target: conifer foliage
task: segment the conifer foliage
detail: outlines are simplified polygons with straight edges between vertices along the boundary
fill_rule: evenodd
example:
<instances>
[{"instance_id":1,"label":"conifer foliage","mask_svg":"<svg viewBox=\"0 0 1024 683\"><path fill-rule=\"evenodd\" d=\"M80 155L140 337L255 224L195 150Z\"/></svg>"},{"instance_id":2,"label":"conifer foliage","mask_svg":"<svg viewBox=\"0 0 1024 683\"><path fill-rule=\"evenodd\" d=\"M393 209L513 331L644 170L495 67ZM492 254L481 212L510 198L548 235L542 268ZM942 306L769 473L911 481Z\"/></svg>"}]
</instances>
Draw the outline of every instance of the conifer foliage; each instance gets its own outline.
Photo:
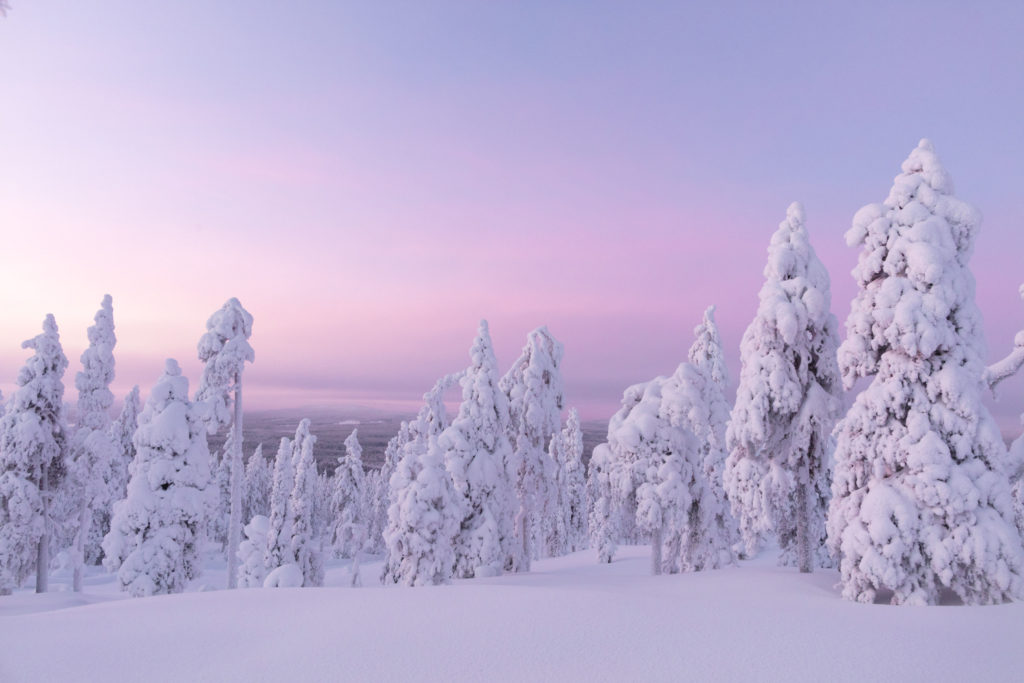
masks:
<instances>
[{"instance_id":1,"label":"conifer foliage","mask_svg":"<svg viewBox=\"0 0 1024 683\"><path fill-rule=\"evenodd\" d=\"M936 604L943 588L949 588L967 604L997 603L1021 597L1024 554L1014 522L1005 467L1006 449L992 417L981 402L983 364L981 318L974 301L974 282L968 264L980 220L976 209L953 196L953 183L926 139L905 160L886 201L859 209L846 242L862 249L854 275L859 288L846 323L847 337L839 349L839 366L847 388L862 376L873 378L836 430L837 442L828 529L829 546L839 557L844 597L864 602L873 601L882 589L890 590L895 604Z\"/></svg>"}]
</instances>

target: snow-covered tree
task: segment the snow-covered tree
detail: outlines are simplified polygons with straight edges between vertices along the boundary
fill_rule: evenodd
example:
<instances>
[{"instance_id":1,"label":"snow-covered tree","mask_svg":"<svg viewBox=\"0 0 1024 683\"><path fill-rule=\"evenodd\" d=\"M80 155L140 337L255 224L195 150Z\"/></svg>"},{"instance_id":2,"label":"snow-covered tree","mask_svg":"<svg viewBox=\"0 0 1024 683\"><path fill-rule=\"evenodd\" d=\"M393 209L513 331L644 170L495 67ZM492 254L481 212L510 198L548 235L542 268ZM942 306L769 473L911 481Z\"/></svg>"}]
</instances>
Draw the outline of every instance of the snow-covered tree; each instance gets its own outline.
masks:
<instances>
[{"instance_id":1,"label":"snow-covered tree","mask_svg":"<svg viewBox=\"0 0 1024 683\"><path fill-rule=\"evenodd\" d=\"M756 552L762 535L776 534L782 551L781 563L799 566L804 573L827 563L824 522L829 495L828 439L841 407L841 389L836 357L838 343L837 322L830 310L830 284L828 274L810 245L802 205L793 202L770 243L757 314L745 332L741 344L741 378L728 432L730 454L727 461L726 486L748 556Z\"/></svg>"},{"instance_id":2,"label":"snow-covered tree","mask_svg":"<svg viewBox=\"0 0 1024 683\"><path fill-rule=\"evenodd\" d=\"M429 434L425 443L420 438L409 443L391 478L393 502L389 510L389 521L385 536L388 558L383 579L385 583L399 583L410 586L435 585L451 582L455 563L454 543L460 529L460 521L463 517L460 500L444 463L444 456L436 435Z\"/></svg>"},{"instance_id":3,"label":"snow-covered tree","mask_svg":"<svg viewBox=\"0 0 1024 683\"><path fill-rule=\"evenodd\" d=\"M243 501L243 518L250 519L257 515L269 516L272 485L272 477L268 461L263 454L263 445L261 442L250 457L246 466L245 495Z\"/></svg>"},{"instance_id":4,"label":"snow-covered tree","mask_svg":"<svg viewBox=\"0 0 1024 683\"><path fill-rule=\"evenodd\" d=\"M332 524L330 537L336 556L344 558L351 558L363 548L367 534L368 513L365 509L366 499L365 491L366 479L362 462L362 448L358 440L358 429L353 429L352 433L344 440L345 454L338 458L338 465L334 472L331 498Z\"/></svg>"},{"instance_id":5,"label":"snow-covered tree","mask_svg":"<svg viewBox=\"0 0 1024 683\"><path fill-rule=\"evenodd\" d=\"M891 590L893 604L935 604L946 587L968 604L996 603L1021 597L1024 554L1014 520L1006 469L1007 451L993 419L983 404L982 321L974 300L975 285L968 264L980 219L976 209L953 196L953 183L927 140L923 140L904 163L885 202L866 206L856 213L846 242L862 249L854 275L859 287L847 321L847 337L839 349L839 366L847 389L860 377L874 377L836 429L837 442L827 541L839 558L844 597L870 603L884 589Z\"/></svg>"},{"instance_id":6,"label":"snow-covered tree","mask_svg":"<svg viewBox=\"0 0 1024 683\"><path fill-rule=\"evenodd\" d=\"M499 384L509 401L510 426L509 433L513 448L508 468L509 475L514 483L519 505L515 520L516 541L506 566L513 571L529 571L531 560L537 553L535 537L543 532L543 522L550 506L551 492L548 485L554 465L546 451L552 435L560 431L563 391L560 370L563 348L544 326L529 333L522 354Z\"/></svg>"},{"instance_id":7,"label":"snow-covered tree","mask_svg":"<svg viewBox=\"0 0 1024 683\"><path fill-rule=\"evenodd\" d=\"M125 397L120 414L110 425L109 432L115 451L115 456L111 462L109 478L110 507L101 511L97 525L103 537L109 532L111 514L114 502L125 499L130 467L136 453L133 439L142 406L139 394L139 388L137 384Z\"/></svg>"},{"instance_id":8,"label":"snow-covered tree","mask_svg":"<svg viewBox=\"0 0 1024 683\"><path fill-rule=\"evenodd\" d=\"M293 444L294 483L288 505L290 537L287 560L297 565L302 574L304 587L322 586L324 575L322 552L322 538L315 531L315 510L318 485L318 478L313 450L317 438L309 433L309 419L303 419L298 427Z\"/></svg>"},{"instance_id":9,"label":"snow-covered tree","mask_svg":"<svg viewBox=\"0 0 1024 683\"><path fill-rule=\"evenodd\" d=\"M387 501L388 497L386 490L387 486L382 479L381 470L371 470L366 472L365 487L365 494L364 508L367 514L367 536L365 548L366 552L373 554L380 554L383 549L383 530L386 524L386 505L383 506L383 517L380 513L382 509L381 501Z\"/></svg>"},{"instance_id":10,"label":"snow-covered tree","mask_svg":"<svg viewBox=\"0 0 1024 683\"><path fill-rule=\"evenodd\" d=\"M238 551L239 558L238 579L238 587L242 588L255 587L262 587L266 576L266 567L264 562L267 534L269 527L269 520L265 515L255 514L244 528L246 539L240 543Z\"/></svg>"},{"instance_id":11,"label":"snow-covered tree","mask_svg":"<svg viewBox=\"0 0 1024 683\"><path fill-rule=\"evenodd\" d=\"M615 503L615 491L612 480L613 455L607 443L595 445L588 466L587 481L588 523L590 542L597 554L600 563L610 563L616 551L619 534L619 510Z\"/></svg>"},{"instance_id":12,"label":"snow-covered tree","mask_svg":"<svg viewBox=\"0 0 1024 683\"><path fill-rule=\"evenodd\" d=\"M207 320L207 331L201 338L198 345L199 360L205 364L195 399L204 406L209 432L213 433L230 424L231 430L222 457L229 465L229 517L227 533L228 565L228 589L237 586L237 552L242 524L242 492L245 474L242 450L243 444L242 377L245 361L254 362L254 352L248 340L251 335L253 319L236 298L231 298Z\"/></svg>"},{"instance_id":13,"label":"snow-covered tree","mask_svg":"<svg viewBox=\"0 0 1024 683\"><path fill-rule=\"evenodd\" d=\"M168 359L164 373L154 387L138 420L139 425L134 438L137 455L133 465L126 499L115 504L111 530L103 541L104 565L112 571L116 570L121 588L134 596L179 592L202 571L198 559L206 506L206 489L210 477L209 456L205 429L200 413L188 398L188 383L176 361Z\"/></svg>"},{"instance_id":14,"label":"snow-covered tree","mask_svg":"<svg viewBox=\"0 0 1024 683\"><path fill-rule=\"evenodd\" d=\"M94 318L95 324L88 328L89 347L81 355L83 370L76 374L76 387L78 391L78 426L71 440L70 455L70 481L75 488L74 497L77 501L77 527L72 554L73 560L73 591L81 592L83 567L88 557L99 560L102 537L95 537L94 515L96 511L109 509L113 505L109 482L117 456L116 447L110 436L111 419L108 413L114 397L109 387L114 378L114 361L113 350L116 343L111 296L106 294Z\"/></svg>"},{"instance_id":15,"label":"snow-covered tree","mask_svg":"<svg viewBox=\"0 0 1024 683\"><path fill-rule=\"evenodd\" d=\"M582 431L577 411L574 407L570 412L564 429L552 437L548 452L555 462L556 481L554 487L556 495L548 553L554 557L586 548L588 511L585 468L582 461L583 451Z\"/></svg>"},{"instance_id":16,"label":"snow-covered tree","mask_svg":"<svg viewBox=\"0 0 1024 683\"><path fill-rule=\"evenodd\" d=\"M455 548L455 574L459 577L489 576L499 574L512 550L512 490L505 467L512 454L507 435L509 420L507 399L499 387L498 369L486 321L481 321L477 335L470 350L471 364L461 378L462 400L458 414L437 440L443 450L445 463L456 491L461 499L462 518Z\"/></svg>"},{"instance_id":17,"label":"snow-covered tree","mask_svg":"<svg viewBox=\"0 0 1024 683\"><path fill-rule=\"evenodd\" d=\"M286 437L282 437L276 454L270 503L269 527L266 537L266 550L264 560L265 566L268 573L278 568L287 561L289 543L291 536L289 502L295 481L292 460L292 442Z\"/></svg>"},{"instance_id":18,"label":"snow-covered tree","mask_svg":"<svg viewBox=\"0 0 1024 683\"><path fill-rule=\"evenodd\" d=\"M61 484L66 473L66 428L63 407L63 374L68 364L60 343L57 326L52 315L47 315L43 323L43 333L23 343L21 347L35 351L20 370L15 391L0 422L0 594L8 593L36 569L36 592L46 592L48 585L50 535L53 525L49 509L51 493Z\"/></svg>"}]
</instances>

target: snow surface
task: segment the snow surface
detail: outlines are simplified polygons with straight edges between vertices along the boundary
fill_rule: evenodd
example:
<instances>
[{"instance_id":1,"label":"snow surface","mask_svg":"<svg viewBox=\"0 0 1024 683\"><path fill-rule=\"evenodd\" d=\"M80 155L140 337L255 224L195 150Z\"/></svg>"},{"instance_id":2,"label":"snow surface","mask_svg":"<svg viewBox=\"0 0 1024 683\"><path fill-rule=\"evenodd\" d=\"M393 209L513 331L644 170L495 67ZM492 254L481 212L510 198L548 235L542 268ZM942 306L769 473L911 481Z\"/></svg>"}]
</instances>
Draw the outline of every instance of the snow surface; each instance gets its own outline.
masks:
<instances>
[{"instance_id":1,"label":"snow surface","mask_svg":"<svg viewBox=\"0 0 1024 683\"><path fill-rule=\"evenodd\" d=\"M718 571L649 576L649 547L623 546L611 564L597 564L592 550L534 562L531 572L484 579L456 580L448 586L413 588L378 586L379 562L362 564L363 588L348 588L348 562L329 563L325 587L203 591L204 587L224 585L224 560L208 560L206 573L183 594L124 600L112 576L97 570L86 577L85 593L59 592L70 584L70 573L54 575L50 583L58 592L38 595L25 591L0 599L0 681L254 681L425 680L608 681L753 680L821 681L954 680L1016 681L1024 667L1024 604L906 608L853 603L840 598L835 570L804 574L776 566L774 552Z\"/></svg>"}]
</instances>

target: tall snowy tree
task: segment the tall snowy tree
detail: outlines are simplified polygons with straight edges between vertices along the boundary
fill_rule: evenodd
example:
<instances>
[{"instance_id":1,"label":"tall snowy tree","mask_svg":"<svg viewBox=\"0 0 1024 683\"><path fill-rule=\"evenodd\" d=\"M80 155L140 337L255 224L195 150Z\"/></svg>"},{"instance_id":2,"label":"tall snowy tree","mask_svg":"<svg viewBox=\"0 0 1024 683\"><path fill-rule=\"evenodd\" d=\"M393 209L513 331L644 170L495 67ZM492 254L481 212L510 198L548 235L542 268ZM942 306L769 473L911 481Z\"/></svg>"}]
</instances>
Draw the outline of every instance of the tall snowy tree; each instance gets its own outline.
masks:
<instances>
[{"instance_id":1,"label":"tall snowy tree","mask_svg":"<svg viewBox=\"0 0 1024 683\"><path fill-rule=\"evenodd\" d=\"M266 536L265 566L268 573L288 562L288 546L291 536L289 502L295 481L292 460L292 442L286 437L282 437L276 454L270 503L269 527Z\"/></svg>"},{"instance_id":2,"label":"tall snowy tree","mask_svg":"<svg viewBox=\"0 0 1024 683\"><path fill-rule=\"evenodd\" d=\"M230 424L231 430L223 455L230 465L230 509L227 538L228 560L228 589L237 587L237 552L242 524L242 491L245 473L242 452L243 442L242 419L242 374L245 362L254 362L254 352L248 340L251 335L253 319L236 298L231 298L207 320L207 330L198 343L198 355L204 366L196 397L206 409L206 416L209 432L213 433Z\"/></svg>"},{"instance_id":3,"label":"tall snowy tree","mask_svg":"<svg viewBox=\"0 0 1024 683\"><path fill-rule=\"evenodd\" d=\"M133 439L142 407L139 395L139 388L137 384L125 397L120 414L110 425L109 434L115 450L115 456L112 460L108 477L110 498L110 507L102 511L98 519L98 529L102 538L109 532L111 512L114 503L125 498L129 474L129 468L134 459L136 453Z\"/></svg>"},{"instance_id":4,"label":"tall snowy tree","mask_svg":"<svg viewBox=\"0 0 1024 683\"><path fill-rule=\"evenodd\" d=\"M741 344L741 378L727 436L731 451L727 463L726 486L748 555L756 551L761 535L775 533L780 543L783 564L797 565L803 573L827 563L824 522L829 496L828 439L841 408L841 389L836 357L838 343L837 322L830 310L830 284L827 272L810 245L802 205L793 202L770 243L757 314L745 332Z\"/></svg>"},{"instance_id":5,"label":"tall snowy tree","mask_svg":"<svg viewBox=\"0 0 1024 683\"><path fill-rule=\"evenodd\" d=\"M574 407L570 412L564 429L552 437L548 452L555 461L557 479L554 487L557 494L551 533L549 537L549 555L556 556L579 550L586 546L588 513L585 469L582 461L583 451L582 431L577 411Z\"/></svg>"},{"instance_id":6,"label":"tall snowy tree","mask_svg":"<svg viewBox=\"0 0 1024 683\"><path fill-rule=\"evenodd\" d=\"M560 368L564 349L544 326L529 333L523 352L499 384L509 401L510 433L513 446L508 472L515 485L519 507L515 520L516 543L506 564L512 571L529 571L531 559L537 552L535 538L543 530L542 517L550 505L550 490L547 483L554 466L546 450L552 435L560 430L563 392Z\"/></svg>"},{"instance_id":7,"label":"tall snowy tree","mask_svg":"<svg viewBox=\"0 0 1024 683\"><path fill-rule=\"evenodd\" d=\"M471 364L462 377L461 382L463 399L458 414L439 437L438 444L443 449L445 463L456 491L462 500L463 516L456 542L455 574L462 578L499 575L512 548L512 491L505 467L512 454L507 435L509 420L507 399L499 388L498 369L486 321L481 321L477 335L470 350Z\"/></svg>"},{"instance_id":8,"label":"tall snowy tree","mask_svg":"<svg viewBox=\"0 0 1024 683\"><path fill-rule=\"evenodd\" d=\"M332 481L331 511L332 525L330 537L336 556L344 558L353 558L363 547L366 542L368 515L364 507L366 502L365 495L366 479L362 461L362 448L358 440L358 429L353 429L352 433L344 440L345 454L338 458L338 465L335 470Z\"/></svg>"},{"instance_id":9,"label":"tall snowy tree","mask_svg":"<svg viewBox=\"0 0 1024 683\"><path fill-rule=\"evenodd\" d=\"M245 493L243 504L243 518L251 520L253 516L258 515L270 516L270 501L272 485L272 477L268 462L263 453L261 442L250 457L246 466Z\"/></svg>"},{"instance_id":10,"label":"tall snowy tree","mask_svg":"<svg viewBox=\"0 0 1024 683\"><path fill-rule=\"evenodd\" d=\"M839 349L839 366L847 389L860 377L874 378L836 429L837 444L828 525L828 545L839 556L843 597L869 603L887 588L893 604L935 604L946 587L968 604L997 603L1021 597L1024 551L1015 525L1006 470L1007 451L993 419L982 403L982 322L974 301L974 279L967 265L980 219L976 209L953 196L953 183L927 140L923 140L903 164L886 201L859 209L846 242L862 249L854 275L859 287L847 321L847 337Z\"/></svg>"},{"instance_id":11,"label":"tall snowy tree","mask_svg":"<svg viewBox=\"0 0 1024 683\"><path fill-rule=\"evenodd\" d=\"M63 407L63 374L68 364L60 343L58 330L53 315L47 315L43 323L43 333L23 343L21 347L35 352L20 370L15 391L0 422L0 594L8 593L23 581L34 567L36 571L36 592L46 592L48 587L49 545L53 523L49 510L51 493L62 483L66 470L66 428Z\"/></svg>"},{"instance_id":12,"label":"tall snowy tree","mask_svg":"<svg viewBox=\"0 0 1024 683\"><path fill-rule=\"evenodd\" d=\"M300 423L293 444L294 483L288 505L289 513L289 527L291 534L287 559L298 567L302 575L304 587L319 586L323 584L324 572L322 557L322 539L315 531L315 510L318 485L318 478L313 450L316 439L309 431L310 419L303 419Z\"/></svg>"},{"instance_id":13,"label":"tall snowy tree","mask_svg":"<svg viewBox=\"0 0 1024 683\"><path fill-rule=\"evenodd\" d=\"M210 477L209 456L205 429L200 412L188 399L188 383L176 361L167 359L165 371L154 387L139 418L134 440L137 452L128 486L127 498L115 505L111 530L103 541L104 565L112 571L116 570L121 589L136 597L182 591L188 582L200 575L199 549L206 510L206 488Z\"/></svg>"},{"instance_id":14,"label":"tall snowy tree","mask_svg":"<svg viewBox=\"0 0 1024 683\"><path fill-rule=\"evenodd\" d=\"M612 480L613 455L607 443L595 445L588 465L587 480L588 524L590 543L597 553L598 561L602 563L610 563L616 551L619 534L618 515L619 511L615 503L615 491Z\"/></svg>"},{"instance_id":15,"label":"tall snowy tree","mask_svg":"<svg viewBox=\"0 0 1024 683\"><path fill-rule=\"evenodd\" d=\"M83 370L76 374L76 387L78 391L78 425L71 442L70 480L76 488L75 495L78 504L77 525L73 550L73 591L81 592L83 568L88 555L99 559L98 547L102 540L93 536L95 510L108 509L113 504L110 479L118 453L110 435L111 420L108 412L115 398L108 387L114 378L114 361L113 350L116 343L111 296L107 294L94 318L95 324L88 329L89 346L81 356Z\"/></svg>"}]
</instances>

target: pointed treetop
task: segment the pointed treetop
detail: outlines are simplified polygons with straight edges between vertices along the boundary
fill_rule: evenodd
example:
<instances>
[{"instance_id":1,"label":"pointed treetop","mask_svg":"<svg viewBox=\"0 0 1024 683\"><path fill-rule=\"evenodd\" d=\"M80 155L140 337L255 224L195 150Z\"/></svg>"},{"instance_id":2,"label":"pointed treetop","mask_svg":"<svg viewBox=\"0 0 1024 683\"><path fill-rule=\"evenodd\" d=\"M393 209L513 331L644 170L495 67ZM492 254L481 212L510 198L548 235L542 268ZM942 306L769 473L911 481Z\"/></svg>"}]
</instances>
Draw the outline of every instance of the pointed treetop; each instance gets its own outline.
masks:
<instances>
[{"instance_id":1,"label":"pointed treetop","mask_svg":"<svg viewBox=\"0 0 1024 683\"><path fill-rule=\"evenodd\" d=\"M805 222L805 213L801 202L796 201L791 203L787 209L787 221L794 226L803 226Z\"/></svg>"},{"instance_id":2,"label":"pointed treetop","mask_svg":"<svg viewBox=\"0 0 1024 683\"><path fill-rule=\"evenodd\" d=\"M181 375L181 370L178 362L174 359L169 358L165 360L165 374L169 376L177 376Z\"/></svg>"},{"instance_id":3,"label":"pointed treetop","mask_svg":"<svg viewBox=\"0 0 1024 683\"><path fill-rule=\"evenodd\" d=\"M711 305L705 311L702 322L694 330L695 339L689 350L688 358L691 363L721 386L728 383L728 373L724 358L724 352L719 332L714 319L715 306Z\"/></svg>"}]
</instances>

